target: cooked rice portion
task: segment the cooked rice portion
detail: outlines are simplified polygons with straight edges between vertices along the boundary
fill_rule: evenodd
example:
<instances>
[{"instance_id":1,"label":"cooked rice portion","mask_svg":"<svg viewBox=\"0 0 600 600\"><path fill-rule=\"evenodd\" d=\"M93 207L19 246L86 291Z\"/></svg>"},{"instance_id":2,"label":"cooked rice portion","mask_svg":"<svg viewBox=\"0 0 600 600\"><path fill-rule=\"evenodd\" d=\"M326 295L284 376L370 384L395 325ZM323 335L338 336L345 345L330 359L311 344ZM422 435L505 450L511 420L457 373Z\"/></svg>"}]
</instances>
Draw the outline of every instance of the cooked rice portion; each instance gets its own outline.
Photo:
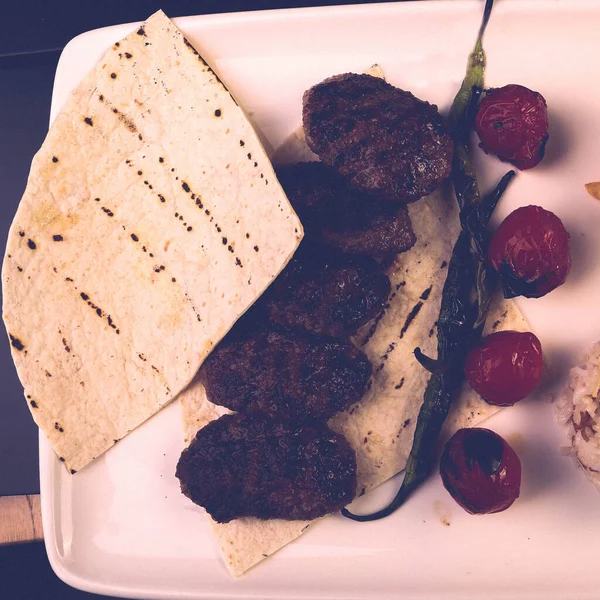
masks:
<instances>
[{"instance_id":1,"label":"cooked rice portion","mask_svg":"<svg viewBox=\"0 0 600 600\"><path fill-rule=\"evenodd\" d=\"M576 459L594 485L600 490L600 403L598 396L600 389L600 341L590 348L582 364L572 369L570 373L569 383L563 394L557 409L557 418L560 423L568 425L572 448L572 454Z\"/></svg>"}]
</instances>

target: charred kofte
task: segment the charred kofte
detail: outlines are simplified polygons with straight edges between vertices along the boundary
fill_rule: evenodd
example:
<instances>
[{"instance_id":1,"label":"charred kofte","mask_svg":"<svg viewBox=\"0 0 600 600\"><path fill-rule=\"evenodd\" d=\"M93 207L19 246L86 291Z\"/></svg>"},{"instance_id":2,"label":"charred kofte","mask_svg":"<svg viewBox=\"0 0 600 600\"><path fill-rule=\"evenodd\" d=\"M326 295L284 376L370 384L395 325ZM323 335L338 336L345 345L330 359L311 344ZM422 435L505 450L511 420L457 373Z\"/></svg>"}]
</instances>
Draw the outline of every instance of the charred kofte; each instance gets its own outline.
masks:
<instances>
[{"instance_id":1,"label":"charred kofte","mask_svg":"<svg viewBox=\"0 0 600 600\"><path fill-rule=\"evenodd\" d=\"M320 162L305 162L277 168L276 174L291 204L303 223L306 240L323 243L349 254L362 254L381 257L397 254L411 248L416 241L407 208L403 205L395 206L352 187L333 169Z\"/></svg>"},{"instance_id":2,"label":"charred kofte","mask_svg":"<svg viewBox=\"0 0 600 600\"><path fill-rule=\"evenodd\" d=\"M200 429L189 447L184 450L177 465L176 476L180 479L182 492L194 502L204 507L215 521L223 523L239 517L255 517L263 519L311 520L339 510L354 499L357 484L355 453L344 437L331 431L326 424L318 421L298 425L262 416L240 414L226 415Z\"/></svg>"},{"instance_id":3,"label":"charred kofte","mask_svg":"<svg viewBox=\"0 0 600 600\"><path fill-rule=\"evenodd\" d=\"M334 337L347 337L355 333L358 328L377 315L382 309L390 291L390 281L380 265L372 257L360 256L352 257L323 247L304 243L263 297L270 319L276 324L296 330Z\"/></svg>"},{"instance_id":4,"label":"charred kofte","mask_svg":"<svg viewBox=\"0 0 600 600\"><path fill-rule=\"evenodd\" d=\"M249 335L235 337L227 336L212 353L202 366L199 375L210 401L236 411L248 413L261 413L273 418L288 417L299 421L314 418L325 420L362 398L371 372L371 364L363 353L348 342L278 330L265 326Z\"/></svg>"},{"instance_id":5,"label":"charred kofte","mask_svg":"<svg viewBox=\"0 0 600 600\"><path fill-rule=\"evenodd\" d=\"M305 226L306 239L284 270L248 314L240 320L203 365L199 375L210 401L239 412L221 417L202 428L181 457L176 470L184 494L207 510L218 523L242 517L265 519L310 520L338 510L353 500L357 486L355 452L344 437L331 431L324 421L362 398L372 369L368 359L346 339L382 310L390 292L390 282L379 261L411 248L416 240L405 204L433 192L450 173L454 144L436 107L368 75L343 75L329 79L305 92L303 121L307 142L324 163L304 163L280 168L276 174Z\"/></svg>"},{"instance_id":6,"label":"charred kofte","mask_svg":"<svg viewBox=\"0 0 600 600\"><path fill-rule=\"evenodd\" d=\"M418 99L410 93L397 88L379 78L364 74L345 74L330 78L311 88L303 96L303 124L308 146L326 164L334 168L354 186L393 202L412 202L431 193L450 175L453 155L453 142L445 123L435 106Z\"/></svg>"}]
</instances>

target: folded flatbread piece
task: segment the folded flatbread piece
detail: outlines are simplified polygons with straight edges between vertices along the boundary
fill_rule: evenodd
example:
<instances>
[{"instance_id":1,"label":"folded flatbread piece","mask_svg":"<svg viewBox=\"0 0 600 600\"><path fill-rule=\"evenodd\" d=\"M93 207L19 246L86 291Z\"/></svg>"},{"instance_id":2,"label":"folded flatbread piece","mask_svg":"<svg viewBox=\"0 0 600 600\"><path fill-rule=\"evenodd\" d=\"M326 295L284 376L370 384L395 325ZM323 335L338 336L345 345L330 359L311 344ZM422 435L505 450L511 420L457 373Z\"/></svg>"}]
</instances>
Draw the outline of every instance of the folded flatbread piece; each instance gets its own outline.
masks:
<instances>
[{"instance_id":1,"label":"folded flatbread piece","mask_svg":"<svg viewBox=\"0 0 600 600\"><path fill-rule=\"evenodd\" d=\"M329 424L335 431L344 434L356 452L358 471L358 495L369 491L404 469L412 444L415 427L429 373L419 365L412 352L418 346L429 356L436 356L437 334L436 323L439 313L442 289L454 243L460 232L458 208L450 194L439 191L408 206L417 241L414 247L407 252L398 255L387 271L393 288L382 315L362 328L352 341L366 353L373 366L373 375L369 390L360 402L332 418ZM263 521L253 518L243 518L224 524L213 523L213 530L224 560L232 575L238 576L269 555L301 535L310 522L275 520ZM186 440L190 442L199 428L229 411L209 402L202 384L196 381L180 395ZM445 436L462 427L474 426L499 410L485 403L466 383L445 424ZM486 333L504 329L528 330L527 324L513 302L497 298L488 317ZM301 127L276 150L273 159L276 165L317 159L308 148ZM377 67L367 71L374 76L383 76Z\"/></svg>"},{"instance_id":2,"label":"folded flatbread piece","mask_svg":"<svg viewBox=\"0 0 600 600\"><path fill-rule=\"evenodd\" d=\"M3 266L3 315L17 368L33 418L48 437L56 453L72 472L79 470L172 400L193 378L204 358L288 262L302 236L302 227L274 175L271 164L250 123L222 82L165 14L159 11L124 39L113 46L72 93L33 161L28 183L10 231Z\"/></svg>"}]
</instances>

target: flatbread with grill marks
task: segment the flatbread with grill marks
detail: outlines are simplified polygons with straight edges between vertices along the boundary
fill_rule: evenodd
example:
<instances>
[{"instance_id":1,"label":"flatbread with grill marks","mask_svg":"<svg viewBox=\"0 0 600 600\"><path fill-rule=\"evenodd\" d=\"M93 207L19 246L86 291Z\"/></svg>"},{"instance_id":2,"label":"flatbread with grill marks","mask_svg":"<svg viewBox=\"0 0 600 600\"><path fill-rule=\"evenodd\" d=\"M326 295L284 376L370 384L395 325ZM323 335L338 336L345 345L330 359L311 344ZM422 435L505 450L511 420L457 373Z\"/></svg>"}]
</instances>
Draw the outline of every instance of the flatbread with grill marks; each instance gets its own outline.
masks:
<instances>
[{"instance_id":1,"label":"flatbread with grill marks","mask_svg":"<svg viewBox=\"0 0 600 600\"><path fill-rule=\"evenodd\" d=\"M3 266L3 314L14 360L33 416L70 472L78 471L167 404L189 384L207 354L284 267L302 238L302 228L275 176L269 160L246 116L219 78L161 10L109 50L72 93L33 160L29 181L10 230Z\"/></svg>"}]
</instances>

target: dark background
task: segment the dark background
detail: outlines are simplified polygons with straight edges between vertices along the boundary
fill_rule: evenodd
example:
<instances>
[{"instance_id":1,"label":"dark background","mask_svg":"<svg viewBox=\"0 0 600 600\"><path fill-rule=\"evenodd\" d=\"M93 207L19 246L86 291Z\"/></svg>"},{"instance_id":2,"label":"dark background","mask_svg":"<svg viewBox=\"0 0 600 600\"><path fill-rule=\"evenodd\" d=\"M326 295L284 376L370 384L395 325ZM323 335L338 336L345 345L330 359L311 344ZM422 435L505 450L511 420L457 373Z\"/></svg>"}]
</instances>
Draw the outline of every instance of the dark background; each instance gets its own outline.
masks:
<instances>
[{"instance_id":1,"label":"dark background","mask_svg":"<svg viewBox=\"0 0 600 600\"><path fill-rule=\"evenodd\" d=\"M225 0L117 0L0 0L0 255L4 255L7 232L25 187L32 157L40 146L47 132L54 74L61 50L71 38L88 30L121 23L143 20L161 7L171 17L213 13L324 5L370 3L367 1L314 1L292 2L268 0L241 1ZM39 493L37 430L27 408L11 357L7 340L0 343L0 496ZM74 590L63 584L53 573L47 560L43 543L0 547L0 597L9 600L67 600L99 597Z\"/></svg>"}]
</instances>

